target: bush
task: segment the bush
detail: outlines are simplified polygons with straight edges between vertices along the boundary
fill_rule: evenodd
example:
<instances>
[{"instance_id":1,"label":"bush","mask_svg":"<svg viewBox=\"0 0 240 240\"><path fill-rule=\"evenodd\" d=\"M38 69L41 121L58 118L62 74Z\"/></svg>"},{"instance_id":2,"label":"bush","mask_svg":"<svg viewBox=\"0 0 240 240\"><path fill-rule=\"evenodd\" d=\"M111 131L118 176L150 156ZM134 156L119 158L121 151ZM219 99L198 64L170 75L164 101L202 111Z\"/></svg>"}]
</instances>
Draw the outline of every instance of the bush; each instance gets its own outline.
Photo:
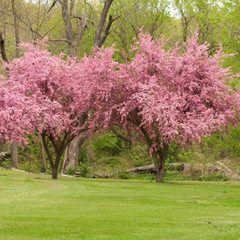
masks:
<instances>
[{"instance_id":1,"label":"bush","mask_svg":"<svg viewBox=\"0 0 240 240\"><path fill-rule=\"evenodd\" d=\"M97 157L106 156L114 156L119 155L122 150L123 150L124 146L123 140L122 140L115 135L114 133L110 132L108 132L93 140L93 148L97 156Z\"/></svg>"},{"instance_id":2,"label":"bush","mask_svg":"<svg viewBox=\"0 0 240 240\"><path fill-rule=\"evenodd\" d=\"M90 177L91 175L91 170L90 166L89 166L86 164L80 163L79 167L76 169L81 172L82 177Z\"/></svg>"},{"instance_id":3,"label":"bush","mask_svg":"<svg viewBox=\"0 0 240 240\"><path fill-rule=\"evenodd\" d=\"M29 161L25 160L27 161L22 161L18 164L18 168L27 172L40 173L41 171L41 166L39 166L38 162L34 161Z\"/></svg>"},{"instance_id":4,"label":"bush","mask_svg":"<svg viewBox=\"0 0 240 240\"><path fill-rule=\"evenodd\" d=\"M77 167L69 166L67 166L66 170L66 174L71 175L75 175L75 173L77 169Z\"/></svg>"},{"instance_id":5,"label":"bush","mask_svg":"<svg viewBox=\"0 0 240 240\"><path fill-rule=\"evenodd\" d=\"M231 178L225 175L221 174L213 174L211 175L207 175L203 176L205 175L198 177L198 179L196 180L203 181L227 181L231 180Z\"/></svg>"},{"instance_id":6,"label":"bush","mask_svg":"<svg viewBox=\"0 0 240 240\"><path fill-rule=\"evenodd\" d=\"M152 162L152 160L150 156L149 157L148 149L146 145L135 145L127 152L128 156L133 160L133 165L136 167L145 165L153 163Z\"/></svg>"},{"instance_id":7,"label":"bush","mask_svg":"<svg viewBox=\"0 0 240 240\"><path fill-rule=\"evenodd\" d=\"M28 143L29 143L27 147L23 149L19 147L18 149L19 157L19 163L18 165L19 169L29 172L39 173L40 172L45 172L45 170L43 164L42 155L42 151L40 139L38 135L30 135L32 136L28 136Z\"/></svg>"},{"instance_id":8,"label":"bush","mask_svg":"<svg viewBox=\"0 0 240 240\"><path fill-rule=\"evenodd\" d=\"M130 179L130 176L128 172L124 171L120 173L119 174L119 178L122 179Z\"/></svg>"},{"instance_id":9,"label":"bush","mask_svg":"<svg viewBox=\"0 0 240 240\"><path fill-rule=\"evenodd\" d=\"M4 159L1 163L0 166L4 168L11 168L11 159L9 158Z\"/></svg>"}]
</instances>

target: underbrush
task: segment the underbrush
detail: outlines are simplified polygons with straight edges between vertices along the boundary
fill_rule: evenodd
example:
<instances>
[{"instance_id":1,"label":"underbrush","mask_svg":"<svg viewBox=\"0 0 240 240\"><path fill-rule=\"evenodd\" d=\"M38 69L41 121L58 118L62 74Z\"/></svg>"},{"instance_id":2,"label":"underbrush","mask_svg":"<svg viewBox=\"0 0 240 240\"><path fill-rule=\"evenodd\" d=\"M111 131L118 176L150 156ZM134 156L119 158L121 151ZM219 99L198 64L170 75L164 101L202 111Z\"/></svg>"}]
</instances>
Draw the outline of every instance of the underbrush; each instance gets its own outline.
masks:
<instances>
[{"instance_id":1,"label":"underbrush","mask_svg":"<svg viewBox=\"0 0 240 240\"><path fill-rule=\"evenodd\" d=\"M153 178L151 174L136 174L128 173L128 169L145 165L152 164L152 160L148 152L147 146L135 139L131 145L115 135L111 131L100 135L96 133L94 137L89 139L81 146L78 167L67 167L65 174L73 175L77 172L78 176L90 178L94 177L99 178L141 179L151 180ZM216 181L227 181L232 178L225 175L223 171L212 171L206 166L210 163L216 165L216 161L220 161L235 172L238 179L239 178L240 168L240 161L239 154L240 150L239 139L239 133L240 127L234 128L230 127L229 134L214 133L212 137L204 138L201 144L193 144L183 148L171 142L167 163L186 163L190 167L182 169L182 164L173 169L166 164L166 169L165 180L177 180ZM37 173L45 172L42 153L41 142L39 136L29 136L29 145L24 149L19 148L19 162L18 166L20 170ZM10 168L11 164L10 159L6 159L0 165L5 168ZM51 169L48 162L47 173L51 173ZM2 146L6 148L1 150L9 151L5 145ZM61 172L61 163L58 171Z\"/></svg>"}]
</instances>

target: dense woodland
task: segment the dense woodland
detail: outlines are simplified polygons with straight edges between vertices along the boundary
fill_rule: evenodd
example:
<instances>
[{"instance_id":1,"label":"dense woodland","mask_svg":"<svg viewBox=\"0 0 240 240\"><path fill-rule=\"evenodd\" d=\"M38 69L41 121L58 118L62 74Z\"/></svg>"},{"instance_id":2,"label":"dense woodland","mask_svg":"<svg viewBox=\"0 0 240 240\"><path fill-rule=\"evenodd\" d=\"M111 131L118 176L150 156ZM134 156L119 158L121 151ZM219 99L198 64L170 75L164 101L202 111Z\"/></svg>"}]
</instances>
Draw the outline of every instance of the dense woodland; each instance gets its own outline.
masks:
<instances>
[{"instance_id":1,"label":"dense woodland","mask_svg":"<svg viewBox=\"0 0 240 240\"><path fill-rule=\"evenodd\" d=\"M0 0L0 30L1 52L3 60L8 61L18 58L23 57L23 50L17 47L20 42L36 44L36 41L43 40L48 44L47 49L54 55L65 54L65 59L69 56L81 59L85 56L92 56L94 47L113 47L118 50L112 55L115 62L124 63L134 58L132 47L139 37L139 33L150 34L153 41L164 37L166 42L164 47L166 51L175 47L176 41L181 45L188 41L198 32L198 44L208 43L206 51L209 57L216 55L221 47L227 55L221 63L222 67L226 68L230 67L235 74L240 73L240 0L219 1L211 0L164 0L160 1L154 0L135 0L131 1L121 0L107 0L103 1L93 0ZM5 152L11 151L11 160L1 163L5 166L11 165L20 169L32 172L50 172L54 164L46 148L57 156L57 171L64 173L72 174L78 171L85 177L100 176L128 178L129 174L126 169L152 163L152 159L149 155L149 144L141 140L137 132L122 128L123 127L114 124L106 130L95 128L91 130L91 134L82 134L72 140L70 136L66 136L67 141L62 144L69 142L62 154L60 148L55 148L54 141L52 147L43 134L34 133L27 137L29 142L27 147L17 146L17 142L7 143L2 141L0 151ZM177 141L170 141L166 161L170 163L183 162L200 164L213 163L219 160L227 161L232 166L239 165L240 157L240 131L239 122L234 124L212 134L212 136L203 138L200 143L192 142L182 147ZM238 75L227 83L235 93L239 91L240 81ZM84 126L86 116L81 112L80 122ZM8 74L1 64L1 74ZM101 65L101 62L92 61L92 64ZM28 64L27 57L21 68ZM49 60L46 54L46 62Z\"/></svg>"}]
</instances>

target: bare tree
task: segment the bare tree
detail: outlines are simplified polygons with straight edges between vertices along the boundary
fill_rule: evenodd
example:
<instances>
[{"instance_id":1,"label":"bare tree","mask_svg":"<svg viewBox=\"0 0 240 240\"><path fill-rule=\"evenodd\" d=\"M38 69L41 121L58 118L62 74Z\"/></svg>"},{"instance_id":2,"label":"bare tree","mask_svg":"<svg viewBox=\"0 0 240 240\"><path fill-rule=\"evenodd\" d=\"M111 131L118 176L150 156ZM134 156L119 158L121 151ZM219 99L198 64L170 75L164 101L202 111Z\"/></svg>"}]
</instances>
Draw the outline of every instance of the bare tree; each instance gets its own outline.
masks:
<instances>
[{"instance_id":1,"label":"bare tree","mask_svg":"<svg viewBox=\"0 0 240 240\"><path fill-rule=\"evenodd\" d=\"M18 46L19 42L20 44L20 39L19 24L19 20L17 16L16 3L16 1L15 0L11 0L11 4L13 16L14 22L15 37L16 53L16 57L19 57L20 56L20 52Z\"/></svg>"},{"instance_id":2,"label":"bare tree","mask_svg":"<svg viewBox=\"0 0 240 240\"><path fill-rule=\"evenodd\" d=\"M191 3L190 4L188 0L175 0L175 6L177 9L179 13L181 18L182 32L182 37L184 42L186 42L188 37L190 24L193 19L195 18L196 14L193 10L193 7Z\"/></svg>"},{"instance_id":3,"label":"bare tree","mask_svg":"<svg viewBox=\"0 0 240 240\"><path fill-rule=\"evenodd\" d=\"M65 35L68 46L68 56L77 56L77 50L80 43L89 24L93 26L93 21L91 17L93 10L92 6L84 0L84 4L81 8L80 14L77 10L76 0L54 0L51 6L48 11L49 13L58 1L61 5L62 13L62 18L64 22ZM96 46L101 47L105 41L110 32L111 27L114 21L118 19L120 16L114 18L110 15L108 17L108 13L111 6L114 0L105 0L103 8L99 22L97 26L94 44ZM80 147L85 140L89 136L86 134L75 139L70 143L66 149L64 157L64 162L62 172L65 171L67 166L71 166L75 167L78 166L78 162ZM82 118L80 116L80 124L84 124L84 121L87 121L87 115ZM73 22L75 19L76 26L73 26ZM109 21L106 23L107 16ZM73 31L76 27L77 31Z\"/></svg>"}]
</instances>

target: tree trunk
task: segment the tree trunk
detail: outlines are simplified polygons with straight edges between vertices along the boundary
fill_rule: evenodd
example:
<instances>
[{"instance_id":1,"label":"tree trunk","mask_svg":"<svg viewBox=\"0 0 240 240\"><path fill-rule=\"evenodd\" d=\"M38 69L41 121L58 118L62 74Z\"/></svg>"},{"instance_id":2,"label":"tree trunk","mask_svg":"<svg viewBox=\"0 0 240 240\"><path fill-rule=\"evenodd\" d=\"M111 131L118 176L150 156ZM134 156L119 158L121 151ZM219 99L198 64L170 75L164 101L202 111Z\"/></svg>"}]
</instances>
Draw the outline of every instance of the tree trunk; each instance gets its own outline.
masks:
<instances>
[{"instance_id":1,"label":"tree trunk","mask_svg":"<svg viewBox=\"0 0 240 240\"><path fill-rule=\"evenodd\" d=\"M156 182L158 183L163 182L164 172L165 164L168 152L168 145L164 143L163 147L158 150L159 151L154 152L152 156L154 163L156 174Z\"/></svg>"},{"instance_id":2,"label":"tree trunk","mask_svg":"<svg viewBox=\"0 0 240 240\"><path fill-rule=\"evenodd\" d=\"M11 166L14 168L18 168L18 154L17 143L15 142L14 141L11 145Z\"/></svg>"},{"instance_id":3,"label":"tree trunk","mask_svg":"<svg viewBox=\"0 0 240 240\"><path fill-rule=\"evenodd\" d=\"M72 141L66 148L64 156L64 160L62 170L61 172L64 173L69 166L72 167L77 167L78 165L79 152L80 150L79 138L76 138L72 140Z\"/></svg>"},{"instance_id":4,"label":"tree trunk","mask_svg":"<svg viewBox=\"0 0 240 240\"><path fill-rule=\"evenodd\" d=\"M109 22L107 25L105 33L106 36L102 36L102 34L106 21L109 10L113 2L113 0L105 0L103 10L102 9L101 17L99 21L98 26L96 30L95 38L94 43L95 46L101 47L104 42L106 39L109 33L110 28L113 21L112 17L110 17Z\"/></svg>"},{"instance_id":5,"label":"tree trunk","mask_svg":"<svg viewBox=\"0 0 240 240\"><path fill-rule=\"evenodd\" d=\"M61 0L62 12L62 18L64 23L65 33L66 38L68 42L68 55L73 57L77 55L77 48L82 38L87 25L85 14L82 14L81 19L81 26L79 25L78 33L74 36L74 29L71 22L72 12L74 7L75 1L71 1L70 8L69 12L69 7L68 0ZM105 0L104 5L99 22L97 27L95 36L94 45L95 46L101 47L104 42L109 34L110 29L112 24L118 17L114 19L109 15L109 20L105 29L103 32L109 10L114 0ZM76 167L78 166L78 161L80 149L81 142L81 138L77 138L72 140L72 142L68 145L64 155L64 162L62 170L62 174L66 170L67 166L71 166ZM49 12L54 5L55 5L55 1L50 8ZM85 116L84 117L85 120Z\"/></svg>"},{"instance_id":6,"label":"tree trunk","mask_svg":"<svg viewBox=\"0 0 240 240\"><path fill-rule=\"evenodd\" d=\"M47 171L47 164L46 160L44 147L43 142L42 136L40 135L41 144L42 152L42 156L44 167L46 173Z\"/></svg>"},{"instance_id":7,"label":"tree trunk","mask_svg":"<svg viewBox=\"0 0 240 240\"><path fill-rule=\"evenodd\" d=\"M58 167L54 166L53 168L52 166L52 179L58 179Z\"/></svg>"},{"instance_id":8,"label":"tree trunk","mask_svg":"<svg viewBox=\"0 0 240 240\"><path fill-rule=\"evenodd\" d=\"M20 57L20 52L18 46L20 42L20 36L19 25L19 21L17 17L17 13L15 4L15 0L11 0L12 9L14 20L15 37L16 53L16 57Z\"/></svg>"},{"instance_id":9,"label":"tree trunk","mask_svg":"<svg viewBox=\"0 0 240 240\"><path fill-rule=\"evenodd\" d=\"M160 165L158 170L156 178L156 182L163 182L164 173L165 163L166 159L165 158L160 161Z\"/></svg>"}]
</instances>

